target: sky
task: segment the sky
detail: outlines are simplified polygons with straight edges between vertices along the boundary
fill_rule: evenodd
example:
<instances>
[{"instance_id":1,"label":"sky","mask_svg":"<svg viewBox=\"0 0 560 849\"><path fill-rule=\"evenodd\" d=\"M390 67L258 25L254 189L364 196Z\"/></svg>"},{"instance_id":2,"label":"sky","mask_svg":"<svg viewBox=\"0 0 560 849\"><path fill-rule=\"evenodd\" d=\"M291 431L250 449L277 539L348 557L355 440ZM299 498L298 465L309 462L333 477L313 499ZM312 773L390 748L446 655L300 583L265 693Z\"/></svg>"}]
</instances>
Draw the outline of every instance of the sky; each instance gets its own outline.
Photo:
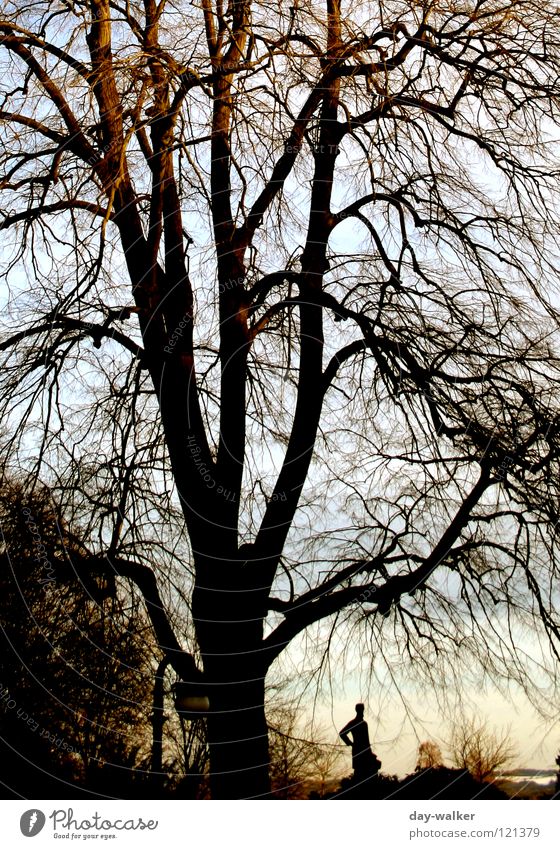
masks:
<instances>
[{"instance_id":1,"label":"sky","mask_svg":"<svg viewBox=\"0 0 560 849\"><path fill-rule=\"evenodd\" d=\"M380 700L374 693L360 692L358 682L353 692L351 681L347 681L345 688L348 694L346 698L337 697L332 706L318 705L315 711L316 721L325 727L329 742L337 742L338 731L354 716L354 703L362 700L366 706L365 718L368 722L372 748L382 762L382 773L403 776L413 771L415 767L419 742L431 739L438 743L448 765L446 740L450 736L451 720L438 707L435 699L427 697L413 705L419 717L414 727L394 698L380 708ZM514 693L515 701L507 699L494 688L481 695L472 692L467 694L471 707L467 711L468 716L475 715L487 721L491 731L508 733L518 754L512 762L511 768L556 769L555 758L560 749L560 712L556 722L541 719L521 691ZM347 762L348 772L351 772L351 755L348 749Z\"/></svg>"}]
</instances>

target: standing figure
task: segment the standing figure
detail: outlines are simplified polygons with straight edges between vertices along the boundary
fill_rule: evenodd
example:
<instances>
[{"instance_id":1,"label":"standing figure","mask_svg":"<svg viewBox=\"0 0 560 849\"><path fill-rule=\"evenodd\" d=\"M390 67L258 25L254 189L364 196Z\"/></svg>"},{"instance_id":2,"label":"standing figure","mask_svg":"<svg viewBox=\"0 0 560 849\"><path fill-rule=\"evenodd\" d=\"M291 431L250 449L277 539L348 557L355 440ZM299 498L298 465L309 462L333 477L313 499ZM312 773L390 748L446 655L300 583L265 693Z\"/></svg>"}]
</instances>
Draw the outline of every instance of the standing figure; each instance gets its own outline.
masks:
<instances>
[{"instance_id":1,"label":"standing figure","mask_svg":"<svg viewBox=\"0 0 560 849\"><path fill-rule=\"evenodd\" d=\"M355 705L356 717L344 726L339 735L347 746L352 746L352 764L354 772L354 779L363 780L371 777L377 773L381 765L375 754L371 750L367 723L364 719L364 706L361 702ZM353 735L350 741L349 734Z\"/></svg>"}]
</instances>

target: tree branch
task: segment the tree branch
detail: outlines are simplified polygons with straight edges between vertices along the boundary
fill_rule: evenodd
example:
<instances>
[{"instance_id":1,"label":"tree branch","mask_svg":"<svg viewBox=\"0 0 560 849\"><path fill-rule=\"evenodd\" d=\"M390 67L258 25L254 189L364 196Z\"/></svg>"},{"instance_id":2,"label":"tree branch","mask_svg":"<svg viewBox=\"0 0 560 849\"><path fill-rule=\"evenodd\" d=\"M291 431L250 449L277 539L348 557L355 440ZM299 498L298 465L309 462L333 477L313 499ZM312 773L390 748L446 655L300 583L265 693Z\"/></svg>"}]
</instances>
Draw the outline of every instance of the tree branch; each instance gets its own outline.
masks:
<instances>
[{"instance_id":1,"label":"tree branch","mask_svg":"<svg viewBox=\"0 0 560 849\"><path fill-rule=\"evenodd\" d=\"M378 610L383 615L388 612L392 604L396 603L402 595L412 594L422 587L431 575L450 554L453 544L471 518L471 513L485 491L492 482L490 471L486 464L481 467L480 478L462 503L448 527L428 557L423 560L419 567L404 575L398 574L388 578L382 586L374 583L358 586L351 586L329 594L328 587L333 587L341 583L335 575L322 593L322 587L318 587L293 602L285 613L285 619L264 641L265 649L274 660L292 639L311 624L338 612L356 601L363 600L370 604L377 604ZM344 571L344 577L349 578L353 574L367 570L383 563L381 557L363 565L363 561L359 561L359 569L353 563Z\"/></svg>"},{"instance_id":2,"label":"tree branch","mask_svg":"<svg viewBox=\"0 0 560 849\"><path fill-rule=\"evenodd\" d=\"M182 680L189 682L199 681L202 674L198 669L193 656L180 647L163 605L154 573L149 567L119 557L91 559L90 567L105 573L113 574L131 580L138 588L142 594L151 623L160 649Z\"/></svg>"}]
</instances>

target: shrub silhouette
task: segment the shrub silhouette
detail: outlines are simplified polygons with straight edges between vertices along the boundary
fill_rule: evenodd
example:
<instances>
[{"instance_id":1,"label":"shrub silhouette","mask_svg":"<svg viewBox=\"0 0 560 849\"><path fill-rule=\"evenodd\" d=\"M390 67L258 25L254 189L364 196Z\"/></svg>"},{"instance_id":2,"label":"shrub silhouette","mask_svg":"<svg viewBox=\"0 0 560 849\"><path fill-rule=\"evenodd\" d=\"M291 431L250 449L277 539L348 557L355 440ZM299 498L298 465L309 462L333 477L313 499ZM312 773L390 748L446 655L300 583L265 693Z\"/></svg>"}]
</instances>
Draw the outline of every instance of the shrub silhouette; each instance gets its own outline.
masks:
<instances>
[{"instance_id":1,"label":"shrub silhouette","mask_svg":"<svg viewBox=\"0 0 560 849\"><path fill-rule=\"evenodd\" d=\"M331 795L330 799L431 799L454 800L479 799L508 799L507 795L493 784L475 780L467 771L440 766L435 768L420 769L400 780L395 776L380 775L368 781L357 783L350 777L342 780L340 788Z\"/></svg>"}]
</instances>

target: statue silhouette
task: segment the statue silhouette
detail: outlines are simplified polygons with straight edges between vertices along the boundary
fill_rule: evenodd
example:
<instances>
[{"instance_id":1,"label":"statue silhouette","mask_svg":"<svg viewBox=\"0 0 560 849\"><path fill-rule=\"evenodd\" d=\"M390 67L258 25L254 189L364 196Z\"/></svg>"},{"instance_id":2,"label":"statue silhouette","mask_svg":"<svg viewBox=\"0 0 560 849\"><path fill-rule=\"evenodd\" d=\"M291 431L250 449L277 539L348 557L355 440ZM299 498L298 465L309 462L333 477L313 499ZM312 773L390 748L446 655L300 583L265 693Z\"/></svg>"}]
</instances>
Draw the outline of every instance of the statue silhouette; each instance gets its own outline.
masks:
<instances>
[{"instance_id":1,"label":"statue silhouette","mask_svg":"<svg viewBox=\"0 0 560 849\"><path fill-rule=\"evenodd\" d=\"M369 736L368 725L364 718L364 706L361 702L355 705L356 717L344 726L339 735L347 746L352 746L352 764L356 781L370 778L377 774L382 764L371 750Z\"/></svg>"}]
</instances>

